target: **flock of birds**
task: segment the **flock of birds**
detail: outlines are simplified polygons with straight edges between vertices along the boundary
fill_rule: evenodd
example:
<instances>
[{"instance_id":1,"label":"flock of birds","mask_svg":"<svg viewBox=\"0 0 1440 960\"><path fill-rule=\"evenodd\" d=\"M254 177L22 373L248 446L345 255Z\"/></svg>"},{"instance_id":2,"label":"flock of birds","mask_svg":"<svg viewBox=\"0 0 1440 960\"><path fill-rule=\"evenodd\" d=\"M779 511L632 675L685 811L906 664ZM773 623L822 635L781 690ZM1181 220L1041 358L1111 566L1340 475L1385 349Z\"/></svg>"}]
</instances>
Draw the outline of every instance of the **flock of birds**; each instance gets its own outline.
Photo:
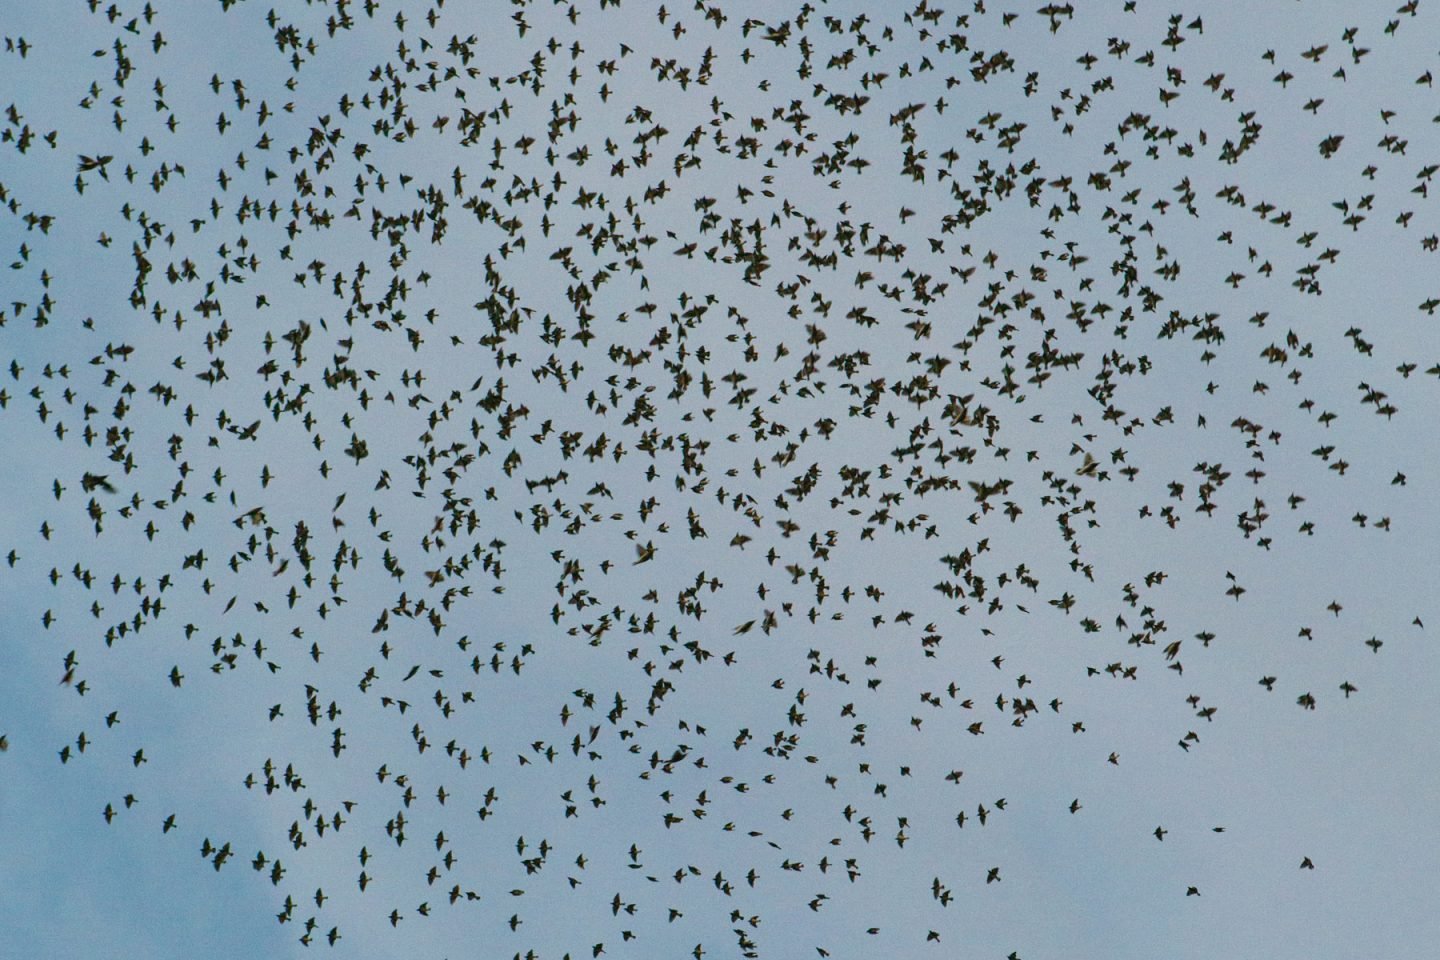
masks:
<instances>
[{"instance_id":1,"label":"flock of birds","mask_svg":"<svg viewBox=\"0 0 1440 960\"><path fill-rule=\"evenodd\" d=\"M1204 865L1243 840L1208 814L1176 808L1158 825L1115 784L1133 767L1184 785L1188 767L1248 736L1227 714L1362 716L1389 653L1425 650L1423 598L1361 577L1407 535L1425 542L1426 430L1440 372L1430 321L1440 298L1392 302L1440 253L1428 188L1439 168L1431 67L1402 48L1430 11L1343 7L1282 36L1134 0L1088 4L920 3L360 2L171 4L87 0L73 29L4 27L0 241L11 256L0 321L7 352L0 416L7 457L6 594L17 599L5 667L65 735L0 706L0 766L40 754L58 790L89 764L104 770L77 801L183 873L251 871L285 932L305 947L495 956L927 956L972 945L974 918L1037 867L1023 836L1110 815L1119 857L1157 855L1169 911L1214 898ZM188 795L198 778L255 813L257 840ZM1298 836L1279 856L1300 879L1331 867ZM1045 955L1018 927L995 956ZM202 763L185 748L201 731L216 744Z\"/></svg>"}]
</instances>

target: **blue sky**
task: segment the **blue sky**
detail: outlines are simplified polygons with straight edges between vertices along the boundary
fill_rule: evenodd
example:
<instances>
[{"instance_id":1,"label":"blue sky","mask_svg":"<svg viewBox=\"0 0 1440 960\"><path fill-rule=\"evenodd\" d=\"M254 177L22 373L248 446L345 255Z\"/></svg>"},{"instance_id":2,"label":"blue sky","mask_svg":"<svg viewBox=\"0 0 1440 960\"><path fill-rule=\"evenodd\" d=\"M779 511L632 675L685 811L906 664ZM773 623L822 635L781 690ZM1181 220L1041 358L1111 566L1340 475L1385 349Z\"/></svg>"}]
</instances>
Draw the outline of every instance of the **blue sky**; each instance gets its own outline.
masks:
<instances>
[{"instance_id":1,"label":"blue sky","mask_svg":"<svg viewBox=\"0 0 1440 960\"><path fill-rule=\"evenodd\" d=\"M512 956L1152 957L1427 956L1436 926L1435 574L1436 220L1427 191L1439 156L1429 4L1264 3L1228 11L1109 1L1068 7L701 4L259 4L6 5L1 150L3 465L0 753L0 925L15 956Z\"/></svg>"}]
</instances>

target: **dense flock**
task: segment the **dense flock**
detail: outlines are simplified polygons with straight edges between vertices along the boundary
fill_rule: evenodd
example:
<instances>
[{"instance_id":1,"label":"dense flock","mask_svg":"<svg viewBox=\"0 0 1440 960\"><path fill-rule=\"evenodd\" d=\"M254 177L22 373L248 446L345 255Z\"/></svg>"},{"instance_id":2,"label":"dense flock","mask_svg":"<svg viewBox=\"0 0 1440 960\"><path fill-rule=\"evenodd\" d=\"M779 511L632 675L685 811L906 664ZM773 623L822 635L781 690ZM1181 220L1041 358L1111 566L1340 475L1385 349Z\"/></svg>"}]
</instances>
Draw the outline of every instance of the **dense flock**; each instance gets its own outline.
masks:
<instances>
[{"instance_id":1,"label":"dense flock","mask_svg":"<svg viewBox=\"0 0 1440 960\"><path fill-rule=\"evenodd\" d=\"M7 267L0 313L5 640L0 648L0 810L12 825L4 884L29 888L25 940L82 956L84 939L151 935L185 955L540 958L1265 956L1414 955L1440 931L1423 895L1436 873L1433 645L1439 392L1440 218L1427 194L1440 167L1437 19L1431 5L1006 3L321 2L66 2L0 22L0 242Z\"/></svg>"}]
</instances>

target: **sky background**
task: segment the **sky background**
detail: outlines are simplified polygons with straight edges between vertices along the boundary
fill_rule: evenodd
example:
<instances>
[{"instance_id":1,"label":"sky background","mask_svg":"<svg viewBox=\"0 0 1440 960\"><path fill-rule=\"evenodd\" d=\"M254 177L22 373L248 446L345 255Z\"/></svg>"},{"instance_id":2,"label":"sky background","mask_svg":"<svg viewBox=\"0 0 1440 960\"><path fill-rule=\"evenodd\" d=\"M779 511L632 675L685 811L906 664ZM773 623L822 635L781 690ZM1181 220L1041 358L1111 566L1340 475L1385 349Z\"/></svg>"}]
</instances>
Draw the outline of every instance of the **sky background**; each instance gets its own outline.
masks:
<instances>
[{"instance_id":1,"label":"sky background","mask_svg":"<svg viewBox=\"0 0 1440 960\"><path fill-rule=\"evenodd\" d=\"M1427 192L1440 157L1433 4L1017 5L523 3L87 4L0 3L0 245L3 249L0 679L0 953L8 956L709 957L1427 957L1440 934L1436 651L1439 221Z\"/></svg>"}]
</instances>

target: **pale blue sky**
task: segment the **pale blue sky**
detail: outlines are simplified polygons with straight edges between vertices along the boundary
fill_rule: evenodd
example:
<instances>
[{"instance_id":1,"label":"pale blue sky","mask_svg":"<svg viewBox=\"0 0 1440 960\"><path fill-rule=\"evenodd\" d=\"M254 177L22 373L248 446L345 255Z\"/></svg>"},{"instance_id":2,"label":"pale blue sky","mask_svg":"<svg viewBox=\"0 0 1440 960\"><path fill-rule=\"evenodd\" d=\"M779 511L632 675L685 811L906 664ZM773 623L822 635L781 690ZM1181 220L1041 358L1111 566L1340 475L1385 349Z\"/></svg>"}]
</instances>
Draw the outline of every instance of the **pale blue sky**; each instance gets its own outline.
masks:
<instances>
[{"instance_id":1,"label":"pale blue sky","mask_svg":"<svg viewBox=\"0 0 1440 960\"><path fill-rule=\"evenodd\" d=\"M0 937L13 957L512 957L804 957L1425 957L1439 933L1435 631L1437 408L1436 215L1425 191L1440 157L1432 5L1082 3L1048 16L1025 5L742 4L371 4L37 4L0 4L4 263L0 555L7 554L0 663Z\"/></svg>"}]
</instances>

